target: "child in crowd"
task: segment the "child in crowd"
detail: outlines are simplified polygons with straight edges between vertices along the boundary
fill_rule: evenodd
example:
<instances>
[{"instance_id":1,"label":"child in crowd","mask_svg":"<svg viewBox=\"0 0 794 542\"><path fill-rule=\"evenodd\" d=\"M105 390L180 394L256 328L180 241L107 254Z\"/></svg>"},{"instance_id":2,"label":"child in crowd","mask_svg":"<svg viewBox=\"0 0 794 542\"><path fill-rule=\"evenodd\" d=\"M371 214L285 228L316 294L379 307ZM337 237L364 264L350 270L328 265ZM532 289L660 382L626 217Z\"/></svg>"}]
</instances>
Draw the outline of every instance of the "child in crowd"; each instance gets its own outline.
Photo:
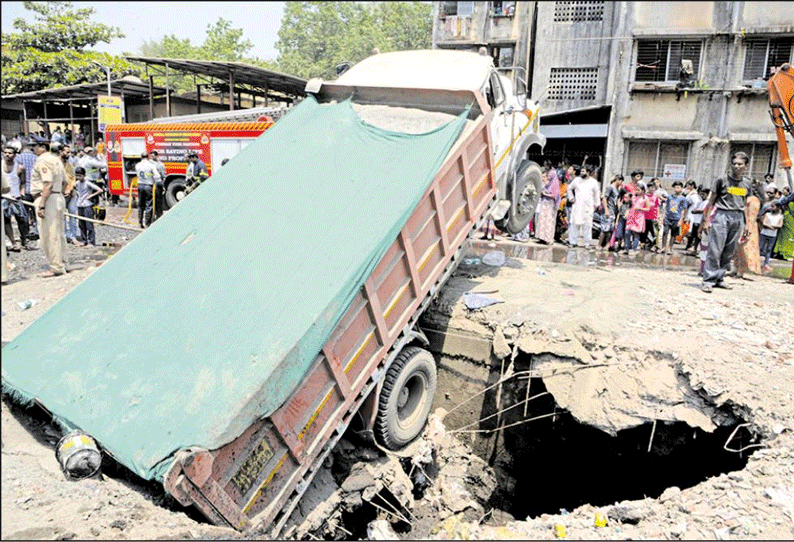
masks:
<instances>
[{"instance_id":1,"label":"child in crowd","mask_svg":"<svg viewBox=\"0 0 794 542\"><path fill-rule=\"evenodd\" d=\"M86 180L85 175L85 170L82 166L75 169L75 175L77 194L77 203L78 215L82 218L78 220L78 223L82 238L81 246L96 245L95 234L94 223L81 219L86 218L92 220L94 219L93 199L103 193L103 189L91 182Z\"/></svg>"},{"instance_id":2,"label":"child in crowd","mask_svg":"<svg viewBox=\"0 0 794 542\"><path fill-rule=\"evenodd\" d=\"M699 255L700 259L700 270L698 275L702 277L704 272L705 262L707 258L710 228L704 230L701 235ZM710 226L713 218L716 212L716 207L713 207L707 217L701 210L702 218L702 227ZM706 193L704 198L704 203L707 203L708 197L708 193Z\"/></svg>"},{"instance_id":3,"label":"child in crowd","mask_svg":"<svg viewBox=\"0 0 794 542\"><path fill-rule=\"evenodd\" d=\"M663 227L662 250L665 250L668 255L672 254L672 250L675 239L679 234L681 225L687 206L686 198L683 194L683 183L677 180L672 183L673 193L666 198Z\"/></svg>"},{"instance_id":4,"label":"child in crowd","mask_svg":"<svg viewBox=\"0 0 794 542\"><path fill-rule=\"evenodd\" d=\"M629 211L631 209L633 193L628 191L623 194L618 213L617 220L615 226L615 244L614 251L618 252L623 248L626 229L625 229Z\"/></svg>"},{"instance_id":5,"label":"child in crowd","mask_svg":"<svg viewBox=\"0 0 794 542\"><path fill-rule=\"evenodd\" d=\"M657 222L659 214L660 199L657 193L657 178L653 178L647 185L645 197L647 201L647 207L644 218L645 223L639 239L646 250L653 250L655 251L658 233L658 229Z\"/></svg>"},{"instance_id":6,"label":"child in crowd","mask_svg":"<svg viewBox=\"0 0 794 542\"><path fill-rule=\"evenodd\" d=\"M778 201L773 201L763 210L759 214L758 219L760 231L760 241L759 246L760 250L760 254L764 259L762 270L763 273L769 273L772 269L769 263L772 251L775 244L778 232L782 228L784 218L783 211Z\"/></svg>"},{"instance_id":7,"label":"child in crowd","mask_svg":"<svg viewBox=\"0 0 794 542\"><path fill-rule=\"evenodd\" d=\"M637 187L633 199L631 208L628 213L626 221L626 229L624 254L628 254L637 250L639 246L640 235L645 231L647 211L651 208L651 203L649 199L646 195L646 187L644 183L640 183Z\"/></svg>"},{"instance_id":8,"label":"child in crowd","mask_svg":"<svg viewBox=\"0 0 794 542\"><path fill-rule=\"evenodd\" d=\"M684 250L688 251L692 248L696 248L697 228L700 223L700 218L702 218L702 212L699 215L693 212L702 200L701 194L694 181L688 180L686 186L688 190L687 197L687 208L686 221L689 227L687 237L686 235L687 242ZM694 222L697 218L697 223Z\"/></svg>"}]
</instances>

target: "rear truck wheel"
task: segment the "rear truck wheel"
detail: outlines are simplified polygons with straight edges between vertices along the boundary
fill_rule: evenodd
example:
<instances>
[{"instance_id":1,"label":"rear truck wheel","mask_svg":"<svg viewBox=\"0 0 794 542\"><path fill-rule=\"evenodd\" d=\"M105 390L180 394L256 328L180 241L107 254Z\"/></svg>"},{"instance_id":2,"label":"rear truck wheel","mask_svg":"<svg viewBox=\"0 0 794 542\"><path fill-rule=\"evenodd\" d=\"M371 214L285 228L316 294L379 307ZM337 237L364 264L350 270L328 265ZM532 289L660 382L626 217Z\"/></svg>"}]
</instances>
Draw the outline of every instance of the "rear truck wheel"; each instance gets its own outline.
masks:
<instances>
[{"instance_id":1,"label":"rear truck wheel","mask_svg":"<svg viewBox=\"0 0 794 542\"><path fill-rule=\"evenodd\" d=\"M515 235L522 231L534 215L542 192L542 174L540 166L534 162L525 160L520 165L515 178L515 191L505 226L508 232Z\"/></svg>"},{"instance_id":2,"label":"rear truck wheel","mask_svg":"<svg viewBox=\"0 0 794 542\"><path fill-rule=\"evenodd\" d=\"M426 423L432 403L436 386L436 368L434 359L428 351L417 347L406 347L398 355L386 373L379 399L377 416L375 422L375 436L382 445L391 450L397 450L403 448L418 436Z\"/></svg>"},{"instance_id":3,"label":"rear truck wheel","mask_svg":"<svg viewBox=\"0 0 794 542\"><path fill-rule=\"evenodd\" d=\"M168 209L173 207L186 196L186 184L184 178L177 178L170 181L165 188L165 197L167 208Z\"/></svg>"}]
</instances>

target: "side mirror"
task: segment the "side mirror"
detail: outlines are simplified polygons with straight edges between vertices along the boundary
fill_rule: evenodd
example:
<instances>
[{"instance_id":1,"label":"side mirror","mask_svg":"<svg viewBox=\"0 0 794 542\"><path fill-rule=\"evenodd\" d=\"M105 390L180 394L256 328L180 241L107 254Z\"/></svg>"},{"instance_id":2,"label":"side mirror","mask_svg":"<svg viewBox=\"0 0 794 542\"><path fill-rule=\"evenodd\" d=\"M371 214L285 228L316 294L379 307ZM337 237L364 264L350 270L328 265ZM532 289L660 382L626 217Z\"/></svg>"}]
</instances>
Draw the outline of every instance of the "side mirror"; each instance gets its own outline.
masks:
<instances>
[{"instance_id":1,"label":"side mirror","mask_svg":"<svg viewBox=\"0 0 794 542\"><path fill-rule=\"evenodd\" d=\"M335 66L336 76L338 77L350 69L351 65L349 61L347 61Z\"/></svg>"}]
</instances>

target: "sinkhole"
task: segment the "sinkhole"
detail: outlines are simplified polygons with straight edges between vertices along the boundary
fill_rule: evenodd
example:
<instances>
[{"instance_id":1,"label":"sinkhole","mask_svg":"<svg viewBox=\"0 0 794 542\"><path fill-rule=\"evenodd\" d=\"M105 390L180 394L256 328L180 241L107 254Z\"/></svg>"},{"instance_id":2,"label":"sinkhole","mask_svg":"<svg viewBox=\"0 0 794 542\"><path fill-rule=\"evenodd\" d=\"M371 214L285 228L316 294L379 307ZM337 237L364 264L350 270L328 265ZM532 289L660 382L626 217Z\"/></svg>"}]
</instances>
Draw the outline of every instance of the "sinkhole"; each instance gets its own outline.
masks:
<instances>
[{"instance_id":1,"label":"sinkhole","mask_svg":"<svg viewBox=\"0 0 794 542\"><path fill-rule=\"evenodd\" d=\"M745 422L730 414L731 424L718 427L712 434L682 422L669 423L657 421L620 431L614 436L580 422L556 403L540 378L509 380L503 390L503 399L521 401L528 397L539 396L528 403L526 411L521 408L511 409L498 423L498 427L506 427L488 459L497 474L498 485L489 502L492 507L508 512L518 520L573 509L581 505L606 506L620 501L659 497L668 487L689 488L716 475L743 469L753 449L739 453L725 450L725 445L737 451L758 441L746 427L738 427ZM529 418L538 418L529 423L508 426Z\"/></svg>"}]
</instances>

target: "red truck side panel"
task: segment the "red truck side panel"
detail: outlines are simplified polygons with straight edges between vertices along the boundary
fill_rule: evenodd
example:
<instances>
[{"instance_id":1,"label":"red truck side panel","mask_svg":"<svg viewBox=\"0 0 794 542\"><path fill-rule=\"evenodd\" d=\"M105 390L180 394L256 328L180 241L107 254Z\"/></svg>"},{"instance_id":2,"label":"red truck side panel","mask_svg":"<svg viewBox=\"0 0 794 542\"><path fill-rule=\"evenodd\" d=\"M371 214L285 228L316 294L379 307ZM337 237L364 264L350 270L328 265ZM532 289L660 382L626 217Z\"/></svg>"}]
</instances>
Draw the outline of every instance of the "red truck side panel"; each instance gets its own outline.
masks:
<instances>
[{"instance_id":1,"label":"red truck side panel","mask_svg":"<svg viewBox=\"0 0 794 542\"><path fill-rule=\"evenodd\" d=\"M298 387L284 404L267 419L254 424L242 435L227 445L215 451L195 450L180 453L164 479L165 488L184 504L193 503L213 522L244 530L258 525L260 530L272 526L270 536L277 536L326 453L330 451L391 361L407 340L406 335L438 288L454 269L465 241L496 194L488 122L491 114L478 118L477 124L462 143L457 145L399 234L367 280Z\"/></svg>"}]
</instances>

